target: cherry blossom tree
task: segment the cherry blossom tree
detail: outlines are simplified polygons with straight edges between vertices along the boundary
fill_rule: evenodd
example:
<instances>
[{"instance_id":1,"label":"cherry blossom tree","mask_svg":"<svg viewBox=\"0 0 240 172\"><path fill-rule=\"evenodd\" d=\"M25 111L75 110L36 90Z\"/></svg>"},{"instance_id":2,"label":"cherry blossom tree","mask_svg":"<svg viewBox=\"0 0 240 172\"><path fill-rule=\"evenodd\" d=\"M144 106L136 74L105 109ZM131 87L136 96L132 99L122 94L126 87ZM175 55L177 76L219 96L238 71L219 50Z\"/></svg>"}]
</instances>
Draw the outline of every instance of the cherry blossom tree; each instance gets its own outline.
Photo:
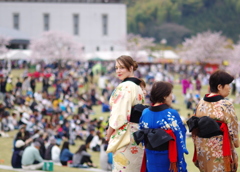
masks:
<instances>
[{"instance_id":1,"label":"cherry blossom tree","mask_svg":"<svg viewBox=\"0 0 240 172\"><path fill-rule=\"evenodd\" d=\"M8 50L6 46L10 44L9 43L10 39L2 35L0 35L0 55L3 54L7 53Z\"/></svg>"},{"instance_id":2,"label":"cherry blossom tree","mask_svg":"<svg viewBox=\"0 0 240 172\"><path fill-rule=\"evenodd\" d=\"M142 58L140 54L138 53L142 50L143 50L147 51L148 55L151 53L151 47L155 46L154 42L154 38L146 38L139 36L141 35L128 34L127 36L127 40L126 44L127 50L131 51L130 52L132 57L136 60L138 60Z\"/></svg>"},{"instance_id":3,"label":"cherry blossom tree","mask_svg":"<svg viewBox=\"0 0 240 172\"><path fill-rule=\"evenodd\" d=\"M35 59L42 59L59 60L63 61L70 60L83 60L81 57L82 53L81 48L81 44L75 41L73 36L69 35L68 34L56 31L47 31L49 32L44 32L41 37L32 41L31 40L30 48L32 51L32 58Z\"/></svg>"},{"instance_id":4,"label":"cherry blossom tree","mask_svg":"<svg viewBox=\"0 0 240 172\"><path fill-rule=\"evenodd\" d=\"M228 62L229 64L226 69L228 71L232 74L235 75L239 75L240 73L240 43L239 41L237 45L233 45L233 49L228 59L229 59Z\"/></svg>"},{"instance_id":5,"label":"cherry blossom tree","mask_svg":"<svg viewBox=\"0 0 240 172\"><path fill-rule=\"evenodd\" d=\"M221 64L223 60L227 57L228 57L231 50L232 49L226 48L229 47L231 43L229 42L228 42L227 38L221 35L221 32L212 32L208 31L203 33L198 33L197 35L187 39L182 43L182 47L180 49L179 55L183 61L193 62L206 63L212 63Z\"/></svg>"}]
</instances>

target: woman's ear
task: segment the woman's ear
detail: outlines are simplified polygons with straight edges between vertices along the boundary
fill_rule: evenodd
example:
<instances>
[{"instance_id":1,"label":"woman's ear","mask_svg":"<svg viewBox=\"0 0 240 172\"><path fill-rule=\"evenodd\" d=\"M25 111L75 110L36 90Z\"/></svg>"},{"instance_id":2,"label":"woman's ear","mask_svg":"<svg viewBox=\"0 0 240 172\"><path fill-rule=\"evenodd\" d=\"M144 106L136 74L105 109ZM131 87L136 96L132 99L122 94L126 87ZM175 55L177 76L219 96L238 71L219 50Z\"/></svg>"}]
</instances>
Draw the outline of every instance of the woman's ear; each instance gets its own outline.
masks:
<instances>
[{"instance_id":1,"label":"woman's ear","mask_svg":"<svg viewBox=\"0 0 240 172\"><path fill-rule=\"evenodd\" d=\"M223 86L222 88L222 85L219 84L217 87L218 91L222 90Z\"/></svg>"},{"instance_id":2,"label":"woman's ear","mask_svg":"<svg viewBox=\"0 0 240 172\"><path fill-rule=\"evenodd\" d=\"M132 65L130 68L131 72L134 72L133 67Z\"/></svg>"}]
</instances>

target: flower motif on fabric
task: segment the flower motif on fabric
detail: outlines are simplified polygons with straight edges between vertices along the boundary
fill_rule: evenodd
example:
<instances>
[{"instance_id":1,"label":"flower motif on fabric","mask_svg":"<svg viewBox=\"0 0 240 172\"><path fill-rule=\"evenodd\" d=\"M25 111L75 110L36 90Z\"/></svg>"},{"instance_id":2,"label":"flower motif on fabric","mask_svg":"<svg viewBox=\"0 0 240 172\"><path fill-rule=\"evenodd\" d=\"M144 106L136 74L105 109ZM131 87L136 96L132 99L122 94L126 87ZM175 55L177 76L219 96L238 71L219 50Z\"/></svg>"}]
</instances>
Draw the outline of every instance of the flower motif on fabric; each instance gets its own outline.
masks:
<instances>
[{"instance_id":1,"label":"flower motif on fabric","mask_svg":"<svg viewBox=\"0 0 240 172\"><path fill-rule=\"evenodd\" d=\"M140 127L147 128L148 128L148 123L146 123L143 121L140 125L142 126Z\"/></svg>"},{"instance_id":2,"label":"flower motif on fabric","mask_svg":"<svg viewBox=\"0 0 240 172\"><path fill-rule=\"evenodd\" d=\"M224 102L224 106L226 109L225 108L226 113L230 114L235 116L235 111L233 105L227 101L226 102L225 104Z\"/></svg>"},{"instance_id":3,"label":"flower motif on fabric","mask_svg":"<svg viewBox=\"0 0 240 172\"><path fill-rule=\"evenodd\" d=\"M130 121L130 115L127 115L127 120Z\"/></svg>"},{"instance_id":4,"label":"flower motif on fabric","mask_svg":"<svg viewBox=\"0 0 240 172\"><path fill-rule=\"evenodd\" d=\"M224 167L220 164L219 164L215 166L214 164L214 168L212 172L217 172L224 171Z\"/></svg>"},{"instance_id":5,"label":"flower motif on fabric","mask_svg":"<svg viewBox=\"0 0 240 172\"><path fill-rule=\"evenodd\" d=\"M138 94L138 100L141 101L142 99L142 95L140 94Z\"/></svg>"},{"instance_id":6,"label":"flower motif on fabric","mask_svg":"<svg viewBox=\"0 0 240 172\"><path fill-rule=\"evenodd\" d=\"M126 126L128 125L126 124L125 124L119 128L119 130L126 131L127 130Z\"/></svg>"},{"instance_id":7,"label":"flower motif on fabric","mask_svg":"<svg viewBox=\"0 0 240 172\"><path fill-rule=\"evenodd\" d=\"M201 111L205 113L208 111L209 107L205 106L207 105L201 104L199 106L199 111Z\"/></svg>"},{"instance_id":8,"label":"flower motif on fabric","mask_svg":"<svg viewBox=\"0 0 240 172\"><path fill-rule=\"evenodd\" d=\"M138 149L135 145L134 147L131 147L131 153L133 154L137 154L138 153Z\"/></svg>"},{"instance_id":9,"label":"flower motif on fabric","mask_svg":"<svg viewBox=\"0 0 240 172\"><path fill-rule=\"evenodd\" d=\"M119 92L118 96L117 94L116 97L113 98L114 104L116 104L121 97L122 96Z\"/></svg>"},{"instance_id":10,"label":"flower motif on fabric","mask_svg":"<svg viewBox=\"0 0 240 172\"><path fill-rule=\"evenodd\" d=\"M127 123L125 124L118 129L117 132L114 132L111 137L113 140L116 136L117 135L121 135L121 133L127 131Z\"/></svg>"}]
</instances>

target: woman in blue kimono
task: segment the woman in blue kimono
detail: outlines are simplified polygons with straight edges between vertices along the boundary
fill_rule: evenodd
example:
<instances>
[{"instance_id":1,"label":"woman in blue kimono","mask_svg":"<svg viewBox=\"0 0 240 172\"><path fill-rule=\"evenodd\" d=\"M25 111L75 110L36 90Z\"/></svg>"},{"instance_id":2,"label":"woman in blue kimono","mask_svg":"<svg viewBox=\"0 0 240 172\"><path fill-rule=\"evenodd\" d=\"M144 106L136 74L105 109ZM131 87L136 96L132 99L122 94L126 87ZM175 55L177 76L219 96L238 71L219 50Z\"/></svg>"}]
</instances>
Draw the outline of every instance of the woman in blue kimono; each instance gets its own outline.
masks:
<instances>
[{"instance_id":1,"label":"woman in blue kimono","mask_svg":"<svg viewBox=\"0 0 240 172\"><path fill-rule=\"evenodd\" d=\"M177 111L171 108L170 108L172 101L172 91L173 87L171 83L165 82L155 82L152 87L150 95L151 106L143 111L142 116L139 122L140 128L138 132L134 134L135 139L138 144L141 141L143 141L145 146L146 158L146 170L141 171L155 172L159 172L160 169L163 172L167 172L171 171L178 172L187 172L187 165L184 158L184 153L188 154L186 147L185 139L186 133L186 129ZM142 137L140 136L142 133Z\"/></svg>"}]
</instances>

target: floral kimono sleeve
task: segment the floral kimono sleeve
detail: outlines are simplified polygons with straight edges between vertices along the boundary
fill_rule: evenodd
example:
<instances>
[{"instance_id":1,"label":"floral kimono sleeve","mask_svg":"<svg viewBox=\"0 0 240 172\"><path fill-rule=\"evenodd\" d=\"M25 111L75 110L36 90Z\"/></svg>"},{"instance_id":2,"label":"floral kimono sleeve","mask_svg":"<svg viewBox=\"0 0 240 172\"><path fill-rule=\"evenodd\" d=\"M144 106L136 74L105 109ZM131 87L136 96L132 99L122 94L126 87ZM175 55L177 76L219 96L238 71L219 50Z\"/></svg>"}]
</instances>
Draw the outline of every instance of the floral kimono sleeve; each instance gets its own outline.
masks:
<instances>
[{"instance_id":1,"label":"floral kimono sleeve","mask_svg":"<svg viewBox=\"0 0 240 172\"><path fill-rule=\"evenodd\" d=\"M235 147L238 147L239 145L238 127L238 121L237 117L235 113L234 107L231 102L230 104L229 102L229 104L224 107L226 107L225 112L226 121L229 131L231 139Z\"/></svg>"},{"instance_id":2,"label":"floral kimono sleeve","mask_svg":"<svg viewBox=\"0 0 240 172\"><path fill-rule=\"evenodd\" d=\"M109 120L109 124L112 128L116 130L118 129L128 122L128 118L130 117L131 109L132 107L137 94L134 88L135 86L134 82L133 84L129 82L123 82L125 83L121 83L115 90L112 95L110 99L111 111L110 117Z\"/></svg>"}]
</instances>

